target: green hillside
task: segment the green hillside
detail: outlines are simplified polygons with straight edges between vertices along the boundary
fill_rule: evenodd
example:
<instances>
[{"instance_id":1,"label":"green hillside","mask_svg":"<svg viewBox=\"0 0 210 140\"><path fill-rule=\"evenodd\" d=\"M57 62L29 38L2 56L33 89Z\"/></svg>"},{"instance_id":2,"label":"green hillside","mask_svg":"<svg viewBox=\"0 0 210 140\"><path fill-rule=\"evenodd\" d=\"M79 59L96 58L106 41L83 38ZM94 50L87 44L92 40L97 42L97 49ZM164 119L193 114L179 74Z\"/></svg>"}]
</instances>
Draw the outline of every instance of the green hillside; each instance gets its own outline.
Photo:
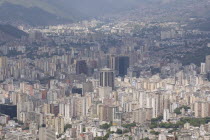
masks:
<instances>
[{"instance_id":1,"label":"green hillside","mask_svg":"<svg viewBox=\"0 0 210 140\"><path fill-rule=\"evenodd\" d=\"M74 17L73 16L71 13L67 13L64 9L60 8L58 4L60 3L59 1L55 0L51 0L50 2L47 0L0 0L0 5L7 3L14 4L14 5L18 5L22 6L26 8L33 8L35 7L54 15L64 18L68 19L73 20ZM76 13L74 12L72 11L72 13Z\"/></svg>"},{"instance_id":2,"label":"green hillside","mask_svg":"<svg viewBox=\"0 0 210 140\"><path fill-rule=\"evenodd\" d=\"M28 8L24 6L8 3L4 3L0 5L0 23L6 23L14 25L24 25L39 26L52 25L68 23L72 22L75 20L68 18L64 18L48 12L47 11L37 7L28 7Z\"/></svg>"},{"instance_id":3,"label":"green hillside","mask_svg":"<svg viewBox=\"0 0 210 140\"><path fill-rule=\"evenodd\" d=\"M6 34L15 38L21 38L23 36L27 36L27 32L26 34L24 31L17 29L17 28L7 24L7 25L0 24L0 32L2 32Z\"/></svg>"}]
</instances>

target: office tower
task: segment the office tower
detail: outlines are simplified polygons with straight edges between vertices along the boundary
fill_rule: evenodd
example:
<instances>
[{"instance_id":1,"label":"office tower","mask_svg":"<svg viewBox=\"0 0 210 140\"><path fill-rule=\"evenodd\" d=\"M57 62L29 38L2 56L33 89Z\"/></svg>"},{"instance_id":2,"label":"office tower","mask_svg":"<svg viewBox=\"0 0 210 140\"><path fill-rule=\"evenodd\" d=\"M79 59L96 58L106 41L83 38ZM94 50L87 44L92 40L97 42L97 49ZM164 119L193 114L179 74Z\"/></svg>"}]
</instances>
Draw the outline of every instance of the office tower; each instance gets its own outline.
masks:
<instances>
[{"instance_id":1,"label":"office tower","mask_svg":"<svg viewBox=\"0 0 210 140\"><path fill-rule=\"evenodd\" d=\"M100 74L100 86L103 87L112 87L113 90L114 88L114 71L108 68L103 68L105 69L101 69Z\"/></svg>"},{"instance_id":2,"label":"office tower","mask_svg":"<svg viewBox=\"0 0 210 140\"><path fill-rule=\"evenodd\" d=\"M210 55L209 55L207 56L206 57L206 63L205 61L206 65L205 66L207 74L210 70Z\"/></svg>"},{"instance_id":3,"label":"office tower","mask_svg":"<svg viewBox=\"0 0 210 140\"><path fill-rule=\"evenodd\" d=\"M85 60L78 60L76 63L76 74L87 74L88 72L88 70L87 65Z\"/></svg>"},{"instance_id":4,"label":"office tower","mask_svg":"<svg viewBox=\"0 0 210 140\"><path fill-rule=\"evenodd\" d=\"M107 67L113 70L115 70L115 73L118 72L119 66L119 57L115 55L109 55L107 59L108 59L107 65L109 66Z\"/></svg>"},{"instance_id":5,"label":"office tower","mask_svg":"<svg viewBox=\"0 0 210 140\"><path fill-rule=\"evenodd\" d=\"M14 105L0 104L0 114L4 114L10 116L10 118L18 117L17 116L17 107L18 106Z\"/></svg>"},{"instance_id":6,"label":"office tower","mask_svg":"<svg viewBox=\"0 0 210 140\"><path fill-rule=\"evenodd\" d=\"M129 67L129 57L127 56L119 56L119 76L124 77L126 74L127 76L127 70Z\"/></svg>"}]
</instances>

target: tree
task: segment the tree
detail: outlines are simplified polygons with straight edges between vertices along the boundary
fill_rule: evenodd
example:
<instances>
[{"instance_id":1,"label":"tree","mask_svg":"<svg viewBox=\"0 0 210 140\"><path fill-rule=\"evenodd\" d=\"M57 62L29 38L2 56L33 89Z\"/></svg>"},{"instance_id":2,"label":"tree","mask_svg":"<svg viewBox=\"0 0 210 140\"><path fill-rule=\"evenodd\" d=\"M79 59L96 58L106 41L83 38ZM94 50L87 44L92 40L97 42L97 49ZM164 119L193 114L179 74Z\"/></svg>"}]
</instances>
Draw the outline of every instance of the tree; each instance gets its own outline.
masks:
<instances>
[{"instance_id":1,"label":"tree","mask_svg":"<svg viewBox=\"0 0 210 140\"><path fill-rule=\"evenodd\" d=\"M69 128L72 128L72 125L70 124L66 124L64 127L64 131L65 131Z\"/></svg>"},{"instance_id":2,"label":"tree","mask_svg":"<svg viewBox=\"0 0 210 140\"><path fill-rule=\"evenodd\" d=\"M133 123L129 124L123 124L122 127L130 129L131 127L135 127L136 125L136 123Z\"/></svg>"},{"instance_id":3,"label":"tree","mask_svg":"<svg viewBox=\"0 0 210 140\"><path fill-rule=\"evenodd\" d=\"M178 114L177 115L181 114L181 109L180 108L176 108L174 111L174 113Z\"/></svg>"},{"instance_id":4,"label":"tree","mask_svg":"<svg viewBox=\"0 0 210 140\"><path fill-rule=\"evenodd\" d=\"M151 140L147 137L142 139L140 140Z\"/></svg>"},{"instance_id":5,"label":"tree","mask_svg":"<svg viewBox=\"0 0 210 140\"><path fill-rule=\"evenodd\" d=\"M124 132L120 129L117 129L116 133L118 134L122 134Z\"/></svg>"},{"instance_id":6,"label":"tree","mask_svg":"<svg viewBox=\"0 0 210 140\"><path fill-rule=\"evenodd\" d=\"M122 132L125 133L131 132L127 129L126 129Z\"/></svg>"},{"instance_id":7,"label":"tree","mask_svg":"<svg viewBox=\"0 0 210 140\"><path fill-rule=\"evenodd\" d=\"M150 133L155 135L159 135L160 133L153 130L151 131L150 132Z\"/></svg>"},{"instance_id":8,"label":"tree","mask_svg":"<svg viewBox=\"0 0 210 140\"><path fill-rule=\"evenodd\" d=\"M183 107L185 111L186 111L191 108L187 106L182 106L180 107L175 109L174 112L175 113L178 115L181 114L181 110Z\"/></svg>"},{"instance_id":9,"label":"tree","mask_svg":"<svg viewBox=\"0 0 210 140\"><path fill-rule=\"evenodd\" d=\"M111 124L110 124L104 123L106 124L100 125L101 130L102 129L107 129L111 127Z\"/></svg>"},{"instance_id":10,"label":"tree","mask_svg":"<svg viewBox=\"0 0 210 140\"><path fill-rule=\"evenodd\" d=\"M108 140L104 137L95 137L94 140Z\"/></svg>"}]
</instances>

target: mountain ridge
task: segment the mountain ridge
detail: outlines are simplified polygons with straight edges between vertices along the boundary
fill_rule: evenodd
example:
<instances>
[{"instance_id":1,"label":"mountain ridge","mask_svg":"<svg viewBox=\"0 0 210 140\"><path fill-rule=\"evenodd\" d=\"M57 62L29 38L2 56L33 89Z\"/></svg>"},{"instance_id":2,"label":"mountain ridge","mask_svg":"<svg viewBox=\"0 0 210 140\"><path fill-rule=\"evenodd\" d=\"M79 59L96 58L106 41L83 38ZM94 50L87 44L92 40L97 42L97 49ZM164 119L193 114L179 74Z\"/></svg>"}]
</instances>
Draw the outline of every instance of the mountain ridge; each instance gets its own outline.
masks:
<instances>
[{"instance_id":1,"label":"mountain ridge","mask_svg":"<svg viewBox=\"0 0 210 140\"><path fill-rule=\"evenodd\" d=\"M174 2L178 3L182 0L0 0L0 23L19 24L24 24L34 26L40 26L60 24L70 23L86 19L100 16L117 14L121 12L125 12L134 9L140 9L139 11L141 11L140 7L144 7L152 5L156 5L158 6L162 4L170 4ZM192 0L185 0L188 1L194 1Z\"/></svg>"},{"instance_id":2,"label":"mountain ridge","mask_svg":"<svg viewBox=\"0 0 210 140\"><path fill-rule=\"evenodd\" d=\"M0 44L4 44L6 42L12 41L17 39L21 39L23 37L27 37L28 35L27 33L15 27L8 24L0 24Z\"/></svg>"}]
</instances>

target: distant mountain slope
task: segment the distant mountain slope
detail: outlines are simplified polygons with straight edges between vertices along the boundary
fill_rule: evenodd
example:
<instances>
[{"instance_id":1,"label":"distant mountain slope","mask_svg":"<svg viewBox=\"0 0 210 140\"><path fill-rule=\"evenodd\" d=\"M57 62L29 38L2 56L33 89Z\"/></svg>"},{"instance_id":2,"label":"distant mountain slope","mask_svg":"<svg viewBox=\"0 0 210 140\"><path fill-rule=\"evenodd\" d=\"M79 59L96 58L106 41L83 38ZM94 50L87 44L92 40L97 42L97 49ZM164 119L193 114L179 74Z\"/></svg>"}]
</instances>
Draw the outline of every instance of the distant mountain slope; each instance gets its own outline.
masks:
<instances>
[{"instance_id":1,"label":"distant mountain slope","mask_svg":"<svg viewBox=\"0 0 210 140\"><path fill-rule=\"evenodd\" d=\"M117 11L125 10L130 8L141 1L145 1L143 0L0 0L0 5L1 5L5 6L4 3L10 4L11 8L13 4L13 6L17 6L27 8L29 9L36 8L56 16L62 18L68 19L71 20L75 20L86 17L90 17L107 14L108 13L119 12Z\"/></svg>"},{"instance_id":2,"label":"distant mountain slope","mask_svg":"<svg viewBox=\"0 0 210 140\"><path fill-rule=\"evenodd\" d=\"M35 26L40 25L44 25L64 23L75 21L86 18L116 13L122 11L128 10L143 2L144 2L149 0L0 0L0 21L6 22L10 23L14 22L18 24L26 23L27 24Z\"/></svg>"},{"instance_id":3,"label":"distant mountain slope","mask_svg":"<svg viewBox=\"0 0 210 140\"><path fill-rule=\"evenodd\" d=\"M17 5L28 8L33 8L35 7L53 15L57 15L56 16L68 19L73 20L74 17L75 19L75 15L77 15L79 13L75 8L71 7L71 4L66 5L66 1L72 1L70 0L0 0L0 4L9 3L15 5Z\"/></svg>"},{"instance_id":4,"label":"distant mountain slope","mask_svg":"<svg viewBox=\"0 0 210 140\"><path fill-rule=\"evenodd\" d=\"M80 20L86 18L94 17L98 16L114 14L131 10L135 9L142 10L140 7L147 9L148 5L156 7L162 4L166 4L165 6L166 8L174 3L180 3L180 1L188 1L192 3L198 3L202 1L209 1L207 0L0 0L0 22L18 24L27 24L35 26L40 25L50 25L64 23L68 23ZM174 6L181 7L181 3Z\"/></svg>"},{"instance_id":5,"label":"distant mountain slope","mask_svg":"<svg viewBox=\"0 0 210 140\"><path fill-rule=\"evenodd\" d=\"M12 40L20 39L25 36L28 36L28 34L21 30L17 29L17 28L7 24L0 24L0 45L1 45L9 41L14 41Z\"/></svg>"},{"instance_id":6,"label":"distant mountain slope","mask_svg":"<svg viewBox=\"0 0 210 140\"><path fill-rule=\"evenodd\" d=\"M19 39L23 36L27 36L27 32L26 34L24 31L17 29L17 28L7 24L7 25L0 24L0 32L1 32L10 36L14 37L15 38L19 38Z\"/></svg>"},{"instance_id":7,"label":"distant mountain slope","mask_svg":"<svg viewBox=\"0 0 210 140\"><path fill-rule=\"evenodd\" d=\"M17 25L19 24L23 24L35 26L46 25L50 25L59 24L67 22L71 22L72 20L62 18L47 12L39 8L35 7L27 8L22 6L10 4L11 3L5 3L0 6L0 22L5 23Z\"/></svg>"}]
</instances>

